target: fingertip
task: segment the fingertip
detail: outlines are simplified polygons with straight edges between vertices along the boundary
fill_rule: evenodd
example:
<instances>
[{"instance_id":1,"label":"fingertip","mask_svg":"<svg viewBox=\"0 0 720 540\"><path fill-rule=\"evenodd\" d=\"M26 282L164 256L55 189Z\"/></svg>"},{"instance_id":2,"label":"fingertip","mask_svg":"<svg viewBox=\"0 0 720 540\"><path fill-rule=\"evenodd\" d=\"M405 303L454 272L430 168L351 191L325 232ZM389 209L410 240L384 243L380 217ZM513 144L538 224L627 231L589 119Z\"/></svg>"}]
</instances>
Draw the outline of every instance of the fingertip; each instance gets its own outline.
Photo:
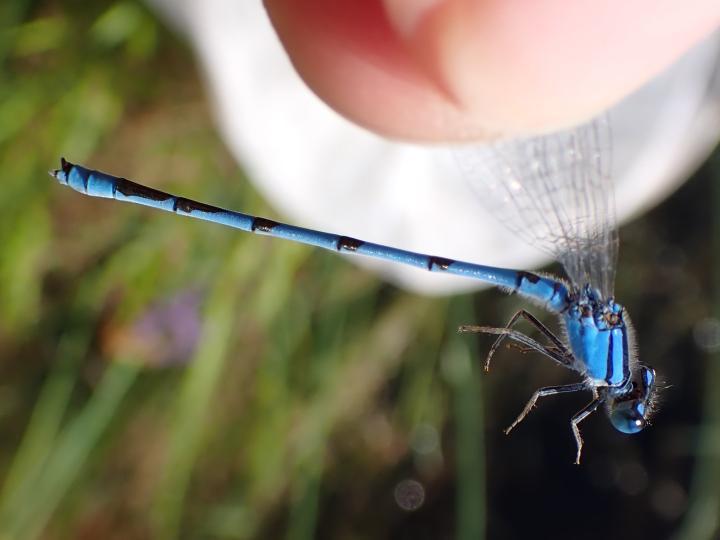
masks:
<instances>
[{"instance_id":1,"label":"fingertip","mask_svg":"<svg viewBox=\"0 0 720 540\"><path fill-rule=\"evenodd\" d=\"M297 72L314 92L336 111L368 129L392 138L430 141L455 139L468 133L477 138L485 136L482 127L470 126L458 127L468 120L411 53L389 21L382 2L376 0L265 0L266 10Z\"/></svg>"},{"instance_id":2,"label":"fingertip","mask_svg":"<svg viewBox=\"0 0 720 540\"><path fill-rule=\"evenodd\" d=\"M567 2L563 0L413 0L264 0L268 13L297 71L315 93L338 112L369 129L389 137L430 141L482 139L554 129L580 122L609 107L652 77L718 24L720 5L714 0L638 0L630 5L619 0Z\"/></svg>"}]
</instances>

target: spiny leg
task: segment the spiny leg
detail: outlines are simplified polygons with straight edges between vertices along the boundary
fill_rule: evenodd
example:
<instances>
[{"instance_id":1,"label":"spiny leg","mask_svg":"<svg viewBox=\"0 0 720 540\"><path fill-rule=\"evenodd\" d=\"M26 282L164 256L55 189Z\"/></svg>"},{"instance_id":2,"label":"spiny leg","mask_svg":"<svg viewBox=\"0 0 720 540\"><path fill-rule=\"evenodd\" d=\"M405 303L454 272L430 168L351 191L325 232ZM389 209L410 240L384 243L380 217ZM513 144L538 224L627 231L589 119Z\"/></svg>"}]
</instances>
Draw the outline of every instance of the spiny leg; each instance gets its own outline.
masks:
<instances>
[{"instance_id":1,"label":"spiny leg","mask_svg":"<svg viewBox=\"0 0 720 540\"><path fill-rule=\"evenodd\" d=\"M569 393L586 390L587 386L583 383L576 383L574 384L564 385L541 388L535 391L523 410L509 427L504 431L507 436L529 413L535 405L538 399L542 397L564 393Z\"/></svg>"},{"instance_id":2,"label":"spiny leg","mask_svg":"<svg viewBox=\"0 0 720 540\"><path fill-rule=\"evenodd\" d=\"M537 352L536 350L526 346L524 346L514 342L509 342L508 347L513 349L524 355L533 352ZM547 351L553 354L562 354L562 352L554 346L550 345L545 347L546 351Z\"/></svg>"},{"instance_id":3,"label":"spiny leg","mask_svg":"<svg viewBox=\"0 0 720 540\"><path fill-rule=\"evenodd\" d=\"M485 371L490 371L490 361L504 338L507 337L513 338L512 332L503 332L498 330L510 330L521 317L530 323L546 337L553 344L548 347L541 345L543 351L538 351L567 367L572 366L572 356L563 342L531 313L522 309L511 317L504 329L484 326L461 326L459 332L480 332L488 334L497 334L498 337L490 348L485 363ZM537 347L530 346L529 349L538 350ZM539 345L538 341L532 340L537 344Z\"/></svg>"},{"instance_id":4,"label":"spiny leg","mask_svg":"<svg viewBox=\"0 0 720 540\"><path fill-rule=\"evenodd\" d=\"M492 334L510 338L529 349L536 351L550 358L565 367L572 367L572 358L565 348L558 352L557 347L553 345L548 347L541 344L532 338L520 332L506 328L489 327L481 326L464 325L459 327L459 333L481 333ZM491 356L489 354L485 364L485 370L489 371L489 363Z\"/></svg>"},{"instance_id":5,"label":"spiny leg","mask_svg":"<svg viewBox=\"0 0 720 540\"><path fill-rule=\"evenodd\" d=\"M570 353L560 339L533 315L524 309L522 309L515 313L506 326L508 329L512 328L517 321L522 317L544 335L552 344L556 349L570 357ZM493 355L505 336L501 334L496 340L490 350L489 356Z\"/></svg>"},{"instance_id":6,"label":"spiny leg","mask_svg":"<svg viewBox=\"0 0 720 540\"><path fill-rule=\"evenodd\" d=\"M594 399L586 406L572 417L571 424L572 429L576 443L577 449L575 464L579 466L583 444L583 442L578 425L581 422L591 414L596 411L599 406L605 401L605 398L596 394Z\"/></svg>"}]
</instances>

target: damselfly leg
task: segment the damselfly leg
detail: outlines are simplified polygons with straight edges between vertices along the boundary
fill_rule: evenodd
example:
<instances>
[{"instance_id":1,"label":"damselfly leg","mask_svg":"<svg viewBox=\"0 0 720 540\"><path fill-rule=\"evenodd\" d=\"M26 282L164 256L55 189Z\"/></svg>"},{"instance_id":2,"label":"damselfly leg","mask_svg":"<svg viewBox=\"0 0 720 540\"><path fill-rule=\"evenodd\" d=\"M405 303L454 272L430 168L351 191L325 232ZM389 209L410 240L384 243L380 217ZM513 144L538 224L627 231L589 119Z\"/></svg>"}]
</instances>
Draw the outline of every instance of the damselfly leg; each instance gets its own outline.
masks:
<instances>
[{"instance_id":1,"label":"damselfly leg","mask_svg":"<svg viewBox=\"0 0 720 540\"><path fill-rule=\"evenodd\" d=\"M579 466L583 444L583 440L579 428L579 424L592 413L596 411L599 406L605 401L605 398L595 393L594 399L587 405L572 417L571 421L571 425L576 444L577 450L575 464Z\"/></svg>"},{"instance_id":2,"label":"damselfly leg","mask_svg":"<svg viewBox=\"0 0 720 540\"><path fill-rule=\"evenodd\" d=\"M510 426L503 431L506 435L510 433L529 413L533 408L538 400L543 397L565 393L569 393L587 390L587 386L583 383L576 383L574 384L546 387L541 388L535 391L530 399L522 411ZM578 422L584 418L584 415ZM573 416L573 423L575 419ZM575 433L575 426L573 430Z\"/></svg>"},{"instance_id":3,"label":"damselfly leg","mask_svg":"<svg viewBox=\"0 0 720 540\"><path fill-rule=\"evenodd\" d=\"M576 383L574 384L546 387L536 390L522 411L515 420L504 432L507 435L528 415L541 397L549 396L566 393L570 393L587 390L587 386L582 383ZM583 440L579 428L579 424L590 415L605 401L605 397L594 391L594 399L571 418L571 427L577 447L575 464L579 464L583 445Z\"/></svg>"},{"instance_id":4,"label":"damselfly leg","mask_svg":"<svg viewBox=\"0 0 720 540\"><path fill-rule=\"evenodd\" d=\"M538 352L533 349L519 344L511 341L511 342L507 344L507 347L516 351L523 355L528 354L534 352ZM545 346L546 350L552 353L556 353L560 354L562 352L552 345L547 345L549 346Z\"/></svg>"},{"instance_id":5,"label":"damselfly leg","mask_svg":"<svg viewBox=\"0 0 720 540\"><path fill-rule=\"evenodd\" d=\"M489 371L491 360L504 338L509 338L521 346L520 350L524 353L532 351L538 352L550 358L565 367L570 367L574 364L572 355L563 342L535 317L523 309L514 314L505 328L468 325L464 325L459 328L459 333L480 333L493 334L498 336L488 352L484 366L485 371ZM544 345L524 334L511 329L521 318L525 319L545 336L552 344Z\"/></svg>"},{"instance_id":6,"label":"damselfly leg","mask_svg":"<svg viewBox=\"0 0 720 540\"><path fill-rule=\"evenodd\" d=\"M506 326L507 329L512 328L520 318L524 319L543 334L553 345L545 348L549 350L554 350L558 352L562 355L571 358L571 354L559 338L533 315L524 309L522 309L515 313ZM491 347L486 362L486 370L489 370L489 364L492 357L505 337L505 335L501 333Z\"/></svg>"}]
</instances>

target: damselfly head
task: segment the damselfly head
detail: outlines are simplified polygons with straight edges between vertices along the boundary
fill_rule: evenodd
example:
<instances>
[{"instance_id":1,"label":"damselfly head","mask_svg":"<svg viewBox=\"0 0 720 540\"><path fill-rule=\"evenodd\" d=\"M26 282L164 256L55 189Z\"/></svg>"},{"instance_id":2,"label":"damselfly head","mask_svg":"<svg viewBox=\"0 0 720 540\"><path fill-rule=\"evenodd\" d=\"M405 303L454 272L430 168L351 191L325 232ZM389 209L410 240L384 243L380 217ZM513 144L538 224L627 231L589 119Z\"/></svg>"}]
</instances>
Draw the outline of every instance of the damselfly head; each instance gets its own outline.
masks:
<instances>
[{"instance_id":1,"label":"damselfly head","mask_svg":"<svg viewBox=\"0 0 720 540\"><path fill-rule=\"evenodd\" d=\"M607 411L611 424L619 431L630 434L636 433L644 429L653 410L656 376L654 369L647 366L639 366L630 380L626 391L615 395L611 393L608 397L608 404Z\"/></svg>"}]
</instances>

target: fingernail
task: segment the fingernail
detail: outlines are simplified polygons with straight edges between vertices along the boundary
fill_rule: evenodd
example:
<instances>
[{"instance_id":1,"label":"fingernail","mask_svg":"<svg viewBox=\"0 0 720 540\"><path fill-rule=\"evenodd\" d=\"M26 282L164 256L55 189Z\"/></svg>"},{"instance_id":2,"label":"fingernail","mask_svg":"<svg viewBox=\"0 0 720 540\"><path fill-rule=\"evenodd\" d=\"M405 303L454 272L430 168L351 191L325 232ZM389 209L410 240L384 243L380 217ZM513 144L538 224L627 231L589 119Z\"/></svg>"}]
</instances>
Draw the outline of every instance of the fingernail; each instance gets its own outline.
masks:
<instances>
[{"instance_id":1,"label":"fingernail","mask_svg":"<svg viewBox=\"0 0 720 540\"><path fill-rule=\"evenodd\" d=\"M382 0L389 20L401 37L410 38L421 23L426 15L441 4L446 0Z\"/></svg>"}]
</instances>

